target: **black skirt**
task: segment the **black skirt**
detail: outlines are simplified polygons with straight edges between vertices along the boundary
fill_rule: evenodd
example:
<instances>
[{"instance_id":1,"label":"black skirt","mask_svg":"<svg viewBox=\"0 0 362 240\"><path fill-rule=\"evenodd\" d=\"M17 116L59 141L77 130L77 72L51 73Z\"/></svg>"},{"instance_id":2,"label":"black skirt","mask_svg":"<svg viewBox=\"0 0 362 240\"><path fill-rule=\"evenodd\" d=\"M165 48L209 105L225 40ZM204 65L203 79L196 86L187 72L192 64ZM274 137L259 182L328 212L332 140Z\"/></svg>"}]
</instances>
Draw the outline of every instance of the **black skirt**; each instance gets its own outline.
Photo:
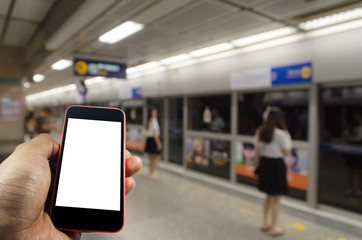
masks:
<instances>
[{"instance_id":1,"label":"black skirt","mask_svg":"<svg viewBox=\"0 0 362 240\"><path fill-rule=\"evenodd\" d=\"M158 149L157 144L154 138L152 137L147 137L146 141L145 152L152 154L160 154L160 150Z\"/></svg>"},{"instance_id":2,"label":"black skirt","mask_svg":"<svg viewBox=\"0 0 362 240\"><path fill-rule=\"evenodd\" d=\"M258 183L258 190L265 192L270 195L277 195L286 194L288 191L286 172L286 166L284 160L281 158L275 158L261 157L260 162L259 176Z\"/></svg>"}]
</instances>

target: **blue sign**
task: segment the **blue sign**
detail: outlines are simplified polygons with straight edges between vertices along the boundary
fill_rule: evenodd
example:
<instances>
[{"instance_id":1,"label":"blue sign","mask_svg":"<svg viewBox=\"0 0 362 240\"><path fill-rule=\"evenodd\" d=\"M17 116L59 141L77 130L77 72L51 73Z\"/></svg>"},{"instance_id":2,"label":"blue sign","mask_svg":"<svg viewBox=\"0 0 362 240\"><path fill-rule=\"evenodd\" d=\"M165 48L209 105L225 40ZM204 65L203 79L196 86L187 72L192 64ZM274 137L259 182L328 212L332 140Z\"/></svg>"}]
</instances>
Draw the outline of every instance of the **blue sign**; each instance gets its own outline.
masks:
<instances>
[{"instance_id":1,"label":"blue sign","mask_svg":"<svg viewBox=\"0 0 362 240\"><path fill-rule=\"evenodd\" d=\"M135 87L137 88L132 88L132 98L141 98L142 96L142 88L140 87Z\"/></svg>"},{"instance_id":2,"label":"blue sign","mask_svg":"<svg viewBox=\"0 0 362 240\"><path fill-rule=\"evenodd\" d=\"M125 79L126 77L126 71L127 65L123 63L112 62L104 61L92 60L86 59L74 58L73 67L74 75L77 76L101 76L111 78L121 78Z\"/></svg>"},{"instance_id":3,"label":"blue sign","mask_svg":"<svg viewBox=\"0 0 362 240\"><path fill-rule=\"evenodd\" d=\"M271 69L272 85L272 86L281 85L296 84L307 83L311 83L313 77L312 64L311 62L307 62L307 63L285 66L273 68Z\"/></svg>"}]
</instances>

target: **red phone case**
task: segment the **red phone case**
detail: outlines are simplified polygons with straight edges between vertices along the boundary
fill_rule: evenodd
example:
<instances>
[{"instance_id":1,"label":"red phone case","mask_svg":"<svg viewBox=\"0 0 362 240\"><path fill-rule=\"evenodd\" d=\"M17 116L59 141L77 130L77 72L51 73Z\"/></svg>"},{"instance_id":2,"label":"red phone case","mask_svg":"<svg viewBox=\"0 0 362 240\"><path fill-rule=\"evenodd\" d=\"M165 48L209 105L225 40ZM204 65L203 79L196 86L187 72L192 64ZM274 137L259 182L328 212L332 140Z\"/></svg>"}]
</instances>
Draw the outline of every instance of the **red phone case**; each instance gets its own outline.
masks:
<instances>
[{"instance_id":1,"label":"red phone case","mask_svg":"<svg viewBox=\"0 0 362 240\"><path fill-rule=\"evenodd\" d=\"M63 142L64 132L64 127L67 115L68 109L72 107L85 107L92 108L111 109L121 111L123 115L124 124L123 125L123 146L125 143L125 137L126 133L125 130L126 118L124 112L119 109L110 107L106 107L86 106L76 105L72 105L67 108L67 109L65 113L65 117L64 119L62 133L61 142L59 148L58 158L56 171L55 176L54 175L55 179L56 180L58 176L59 164L59 160ZM125 207L125 155L125 146L122 152L123 154L122 168L123 170L123 176L124 178L122 182L123 182L123 190L122 194L123 200L123 209L123 223L122 227L118 231L112 232L93 230L70 229L66 229L55 227L59 230L65 231L82 232L106 233L115 233L119 232L123 229L124 225L125 215L124 211ZM55 188L56 182L54 181L53 185L52 202L50 210L50 219L51 217L54 200Z\"/></svg>"}]
</instances>

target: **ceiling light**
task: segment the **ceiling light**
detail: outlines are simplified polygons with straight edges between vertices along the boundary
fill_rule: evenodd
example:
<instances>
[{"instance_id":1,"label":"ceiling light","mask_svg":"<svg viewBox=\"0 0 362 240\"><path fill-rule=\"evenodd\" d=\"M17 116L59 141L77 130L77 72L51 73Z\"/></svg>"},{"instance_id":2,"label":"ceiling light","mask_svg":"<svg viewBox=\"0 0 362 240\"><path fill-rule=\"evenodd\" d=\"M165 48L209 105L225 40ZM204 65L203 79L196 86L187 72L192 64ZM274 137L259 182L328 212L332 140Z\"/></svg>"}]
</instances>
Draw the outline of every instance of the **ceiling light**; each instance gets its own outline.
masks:
<instances>
[{"instance_id":1,"label":"ceiling light","mask_svg":"<svg viewBox=\"0 0 362 240\"><path fill-rule=\"evenodd\" d=\"M362 17L362 8L355 8L357 9L352 9L347 11L341 12L326 16L318 18L303 22L298 25L301 29L306 30L306 31L315 29L339 23L344 22Z\"/></svg>"},{"instance_id":2,"label":"ceiling light","mask_svg":"<svg viewBox=\"0 0 362 240\"><path fill-rule=\"evenodd\" d=\"M28 89L30 87L30 83L29 82L25 82L24 84L24 88Z\"/></svg>"},{"instance_id":3,"label":"ceiling light","mask_svg":"<svg viewBox=\"0 0 362 240\"><path fill-rule=\"evenodd\" d=\"M172 68L180 68L193 65L197 64L200 61L197 59L191 59L189 60L180 62L173 64L168 67Z\"/></svg>"},{"instance_id":4,"label":"ceiling light","mask_svg":"<svg viewBox=\"0 0 362 240\"><path fill-rule=\"evenodd\" d=\"M44 80L45 78L45 76L41 74L36 74L34 75L33 76L33 81L36 82L40 82Z\"/></svg>"},{"instance_id":5,"label":"ceiling light","mask_svg":"<svg viewBox=\"0 0 362 240\"><path fill-rule=\"evenodd\" d=\"M91 78L85 80L85 84L88 85L90 85L101 82L106 78L100 76Z\"/></svg>"},{"instance_id":6,"label":"ceiling light","mask_svg":"<svg viewBox=\"0 0 362 240\"><path fill-rule=\"evenodd\" d=\"M231 42L234 46L240 47L245 46L264 41L284 36L289 35L296 32L297 31L295 28L291 27L283 27L285 28L281 28L261 33L238 39Z\"/></svg>"},{"instance_id":7,"label":"ceiling light","mask_svg":"<svg viewBox=\"0 0 362 240\"><path fill-rule=\"evenodd\" d=\"M158 67L159 65L160 67L160 63L158 62L150 62L148 63L136 66L135 68L140 71L143 71Z\"/></svg>"},{"instance_id":8,"label":"ceiling light","mask_svg":"<svg viewBox=\"0 0 362 240\"><path fill-rule=\"evenodd\" d=\"M71 85L61 86L63 87L54 88L50 90L49 90L42 92L46 95L50 95L57 94L69 91L74 90L76 89L76 85L74 84L69 84Z\"/></svg>"},{"instance_id":9,"label":"ceiling light","mask_svg":"<svg viewBox=\"0 0 362 240\"><path fill-rule=\"evenodd\" d=\"M30 101L35 99L44 97L56 94L58 94L69 91L77 89L75 84L71 84L69 85L64 86L56 88L55 88L48 90L40 92L26 96L26 99L27 101L31 100Z\"/></svg>"},{"instance_id":10,"label":"ceiling light","mask_svg":"<svg viewBox=\"0 0 362 240\"><path fill-rule=\"evenodd\" d=\"M162 66L161 66L154 68L150 69L144 73L147 74L145 75L150 74L162 72L166 70L166 67Z\"/></svg>"},{"instance_id":11,"label":"ceiling light","mask_svg":"<svg viewBox=\"0 0 362 240\"><path fill-rule=\"evenodd\" d=\"M132 74L128 74L127 77L127 79L133 79L138 77L142 75L142 73L140 72L133 72Z\"/></svg>"},{"instance_id":12,"label":"ceiling light","mask_svg":"<svg viewBox=\"0 0 362 240\"><path fill-rule=\"evenodd\" d=\"M132 35L136 33L144 28L144 25L142 24L130 21L128 21L124 23L115 28L100 36L98 40L101 42L109 44L113 44Z\"/></svg>"},{"instance_id":13,"label":"ceiling light","mask_svg":"<svg viewBox=\"0 0 362 240\"><path fill-rule=\"evenodd\" d=\"M62 59L60 60L55 63L51 65L51 68L54 70L62 70L67 68L72 65L72 61L64 59Z\"/></svg>"},{"instance_id":14,"label":"ceiling light","mask_svg":"<svg viewBox=\"0 0 362 240\"><path fill-rule=\"evenodd\" d=\"M167 58L160 60L161 63L165 65L167 65L175 63L182 61L188 60L192 57L188 54L183 54L179 55Z\"/></svg>"},{"instance_id":15,"label":"ceiling light","mask_svg":"<svg viewBox=\"0 0 362 240\"><path fill-rule=\"evenodd\" d=\"M138 71L137 70L135 67L129 67L131 68L127 68L126 71L127 74L131 74Z\"/></svg>"},{"instance_id":16,"label":"ceiling light","mask_svg":"<svg viewBox=\"0 0 362 240\"><path fill-rule=\"evenodd\" d=\"M234 47L231 44L227 43L222 43L220 44L204 48L190 52L191 55L195 57L200 57L216 53L223 51L228 50Z\"/></svg>"},{"instance_id":17,"label":"ceiling light","mask_svg":"<svg viewBox=\"0 0 362 240\"><path fill-rule=\"evenodd\" d=\"M350 21L343 23L338 24L331 26L325 27L320 29L312 30L314 31L309 31L307 37L310 38L316 38L329 35L338 33L351 30L362 28L362 19L357 19L359 20Z\"/></svg>"}]
</instances>

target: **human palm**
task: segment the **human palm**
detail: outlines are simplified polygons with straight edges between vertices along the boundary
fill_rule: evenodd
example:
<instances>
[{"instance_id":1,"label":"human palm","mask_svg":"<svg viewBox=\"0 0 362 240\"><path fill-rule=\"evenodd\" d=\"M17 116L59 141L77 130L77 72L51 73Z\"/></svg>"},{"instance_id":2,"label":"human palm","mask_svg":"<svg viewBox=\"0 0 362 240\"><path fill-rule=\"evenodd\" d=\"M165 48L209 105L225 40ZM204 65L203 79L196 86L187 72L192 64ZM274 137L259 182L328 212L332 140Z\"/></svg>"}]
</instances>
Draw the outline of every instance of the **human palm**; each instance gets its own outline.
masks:
<instances>
[{"instance_id":1,"label":"human palm","mask_svg":"<svg viewBox=\"0 0 362 240\"><path fill-rule=\"evenodd\" d=\"M73 240L80 239L82 233L76 232L63 232L56 229L53 224L49 216L45 211L45 205L51 181L51 174L49 166L48 159L57 154L59 149L59 145L50 135L42 134L30 141L17 147L13 154L0 165L0 239L4 240L11 239L21 240L25 239L38 240ZM126 174L127 176L125 186L127 194L135 185L134 181L130 176L140 170L142 164L139 158L133 157L126 150Z\"/></svg>"}]
</instances>

